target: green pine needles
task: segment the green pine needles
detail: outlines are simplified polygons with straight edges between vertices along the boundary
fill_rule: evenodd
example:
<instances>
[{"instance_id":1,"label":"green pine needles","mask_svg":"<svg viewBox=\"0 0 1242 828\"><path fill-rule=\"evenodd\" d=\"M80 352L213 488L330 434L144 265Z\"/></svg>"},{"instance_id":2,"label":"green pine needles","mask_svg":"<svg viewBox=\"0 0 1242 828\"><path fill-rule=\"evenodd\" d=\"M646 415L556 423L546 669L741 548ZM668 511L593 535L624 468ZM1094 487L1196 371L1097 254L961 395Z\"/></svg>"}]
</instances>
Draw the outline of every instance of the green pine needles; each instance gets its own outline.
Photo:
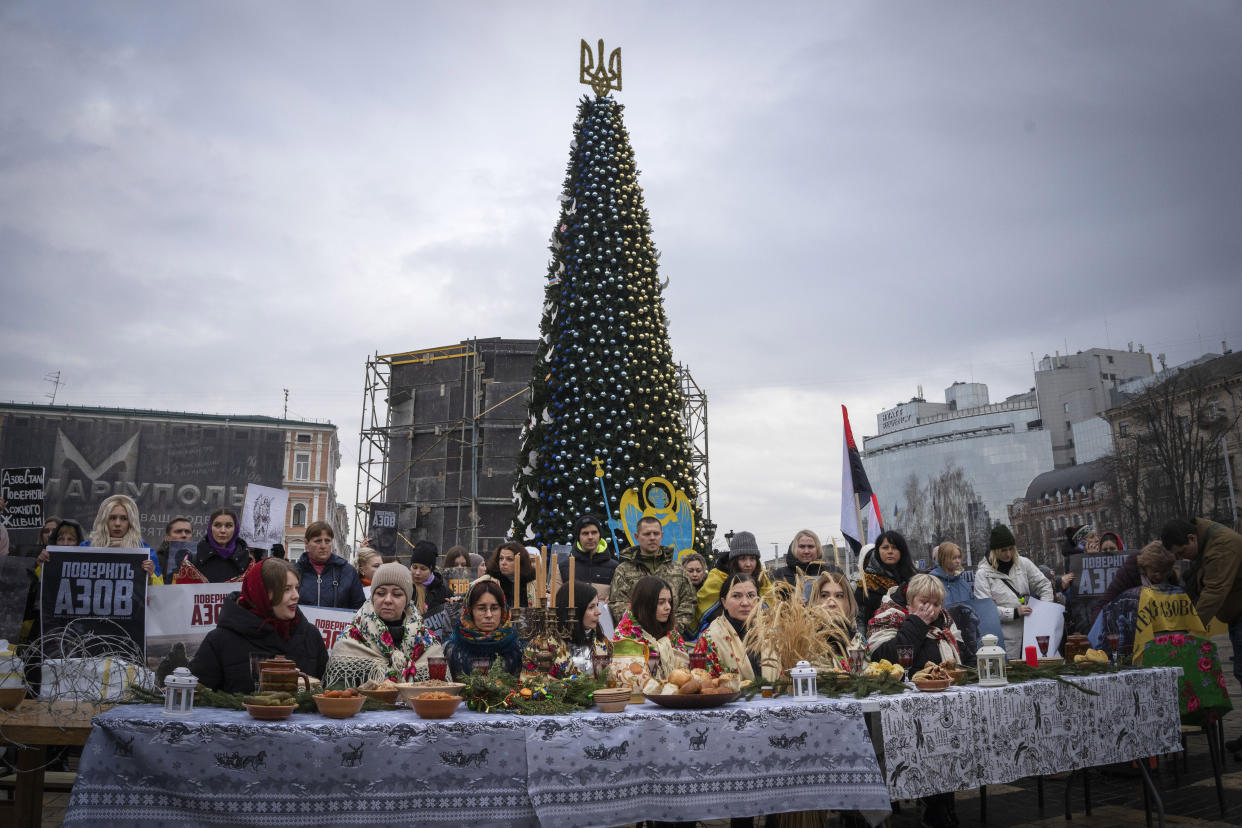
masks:
<instances>
[{"instance_id":1,"label":"green pine needles","mask_svg":"<svg viewBox=\"0 0 1242 828\"><path fill-rule=\"evenodd\" d=\"M670 346L656 250L620 105L610 97L585 97L579 105L559 218L552 234L544 304L532 380L532 396L521 437L514 487L516 513L510 535L534 544L570 543L575 520L586 512L619 519L618 503L624 489L638 487L650 476L664 477L698 503L683 416L684 399L678 383ZM592 461L599 457L609 500L606 507Z\"/></svg>"}]
</instances>

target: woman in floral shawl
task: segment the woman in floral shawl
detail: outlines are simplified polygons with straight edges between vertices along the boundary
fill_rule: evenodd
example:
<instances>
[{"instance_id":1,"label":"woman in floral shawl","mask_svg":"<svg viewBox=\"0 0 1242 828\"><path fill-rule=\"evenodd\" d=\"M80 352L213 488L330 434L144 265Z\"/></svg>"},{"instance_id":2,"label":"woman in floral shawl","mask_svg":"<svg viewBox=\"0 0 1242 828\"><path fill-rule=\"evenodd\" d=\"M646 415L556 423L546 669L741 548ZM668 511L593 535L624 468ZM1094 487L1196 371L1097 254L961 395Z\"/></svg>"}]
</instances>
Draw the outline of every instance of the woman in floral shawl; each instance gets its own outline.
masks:
<instances>
[{"instance_id":1,"label":"woman in floral shawl","mask_svg":"<svg viewBox=\"0 0 1242 828\"><path fill-rule=\"evenodd\" d=\"M945 587L937 577L927 574L914 575L906 585L893 587L884 597L879 609L870 622L868 637L869 657L874 660L886 659L894 663L898 662L897 646L914 646L913 671L923 667L926 662L940 663L944 661L961 662L960 651L961 635L948 613L944 611Z\"/></svg>"},{"instance_id":2,"label":"woman in floral shawl","mask_svg":"<svg viewBox=\"0 0 1242 828\"><path fill-rule=\"evenodd\" d=\"M651 677L664 681L674 669L689 667L689 652L677 627L672 587L660 577L648 576L640 579L634 586L629 606L623 614L614 631L613 641L634 640L644 644L659 655L659 667Z\"/></svg>"},{"instance_id":3,"label":"woman in floral shawl","mask_svg":"<svg viewBox=\"0 0 1242 828\"><path fill-rule=\"evenodd\" d=\"M414 591L410 571L400 563L382 564L371 576L371 598L358 609L347 630L339 636L330 655L327 676L344 679L346 683L355 684L368 680L420 681L429 678L426 663L429 657L441 655L442 649L435 636L424 626L421 616L410 599Z\"/></svg>"},{"instance_id":4,"label":"woman in floral shawl","mask_svg":"<svg viewBox=\"0 0 1242 828\"><path fill-rule=\"evenodd\" d=\"M521 672L524 645L511 621L504 593L499 582L488 576L483 576L472 584L463 603L459 626L453 633L444 649L452 676L459 679L473 671L475 659L486 659L489 664L500 658L506 671L516 676Z\"/></svg>"}]
</instances>

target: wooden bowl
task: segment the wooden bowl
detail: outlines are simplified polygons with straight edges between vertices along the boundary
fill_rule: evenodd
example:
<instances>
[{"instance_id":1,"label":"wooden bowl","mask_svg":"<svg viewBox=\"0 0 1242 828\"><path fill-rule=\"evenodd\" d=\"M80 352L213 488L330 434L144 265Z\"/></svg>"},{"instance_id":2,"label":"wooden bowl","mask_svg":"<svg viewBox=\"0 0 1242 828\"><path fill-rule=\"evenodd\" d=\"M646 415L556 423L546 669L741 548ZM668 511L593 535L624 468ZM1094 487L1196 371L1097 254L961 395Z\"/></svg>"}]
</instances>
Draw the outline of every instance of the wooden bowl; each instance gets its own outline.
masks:
<instances>
[{"instance_id":1,"label":"wooden bowl","mask_svg":"<svg viewBox=\"0 0 1242 828\"><path fill-rule=\"evenodd\" d=\"M270 721L287 719L297 707L296 705L278 706L244 704L244 706L254 719Z\"/></svg>"},{"instance_id":2,"label":"wooden bowl","mask_svg":"<svg viewBox=\"0 0 1242 828\"><path fill-rule=\"evenodd\" d=\"M953 680L949 679L928 680L922 679L913 682L919 691L924 692L941 692L947 689L951 685Z\"/></svg>"},{"instance_id":3,"label":"wooden bowl","mask_svg":"<svg viewBox=\"0 0 1242 828\"><path fill-rule=\"evenodd\" d=\"M395 687L387 690L378 690L380 689L368 690L358 688L358 691L365 696L382 703L389 704L396 704L401 697L401 693L400 689Z\"/></svg>"},{"instance_id":4,"label":"wooden bowl","mask_svg":"<svg viewBox=\"0 0 1242 828\"><path fill-rule=\"evenodd\" d=\"M623 712L629 703L628 697L610 700L596 698L596 705L599 710L604 713L616 713Z\"/></svg>"},{"instance_id":5,"label":"wooden bowl","mask_svg":"<svg viewBox=\"0 0 1242 828\"><path fill-rule=\"evenodd\" d=\"M409 699L409 703L420 718L427 719L446 719L452 716L462 701L461 697L457 696L447 699L425 699L420 695Z\"/></svg>"},{"instance_id":6,"label":"wooden bowl","mask_svg":"<svg viewBox=\"0 0 1242 828\"><path fill-rule=\"evenodd\" d=\"M437 691L457 695L465 688L465 683L445 682L441 683L437 686L429 686L425 683L407 683L398 683L397 687L402 699L411 704L413 699L424 693Z\"/></svg>"},{"instance_id":7,"label":"wooden bowl","mask_svg":"<svg viewBox=\"0 0 1242 828\"><path fill-rule=\"evenodd\" d=\"M0 709L12 710L18 707L21 702L25 697L25 687L19 687L17 688L10 688L0 689Z\"/></svg>"},{"instance_id":8,"label":"wooden bowl","mask_svg":"<svg viewBox=\"0 0 1242 828\"><path fill-rule=\"evenodd\" d=\"M359 712L367 700L367 696L361 695L350 697L328 697L318 693L312 697L321 714L328 718L341 719L351 718Z\"/></svg>"}]
</instances>

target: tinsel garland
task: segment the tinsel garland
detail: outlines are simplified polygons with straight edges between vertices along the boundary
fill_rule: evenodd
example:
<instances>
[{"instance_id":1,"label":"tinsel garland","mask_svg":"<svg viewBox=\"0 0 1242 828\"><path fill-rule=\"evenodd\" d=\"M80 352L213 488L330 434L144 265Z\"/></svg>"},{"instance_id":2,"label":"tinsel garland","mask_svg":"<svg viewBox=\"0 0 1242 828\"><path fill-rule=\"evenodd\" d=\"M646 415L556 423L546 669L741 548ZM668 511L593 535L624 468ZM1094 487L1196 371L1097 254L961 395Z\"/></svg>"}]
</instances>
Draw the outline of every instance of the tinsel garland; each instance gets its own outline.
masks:
<instances>
[{"instance_id":1,"label":"tinsel garland","mask_svg":"<svg viewBox=\"0 0 1242 828\"><path fill-rule=\"evenodd\" d=\"M466 685L461 692L469 709L477 712L510 713L525 715L559 715L587 709L594 705L593 692L607 685L590 676L573 676L563 679L521 680L505 671L499 658L485 675L477 670L459 679Z\"/></svg>"}]
</instances>

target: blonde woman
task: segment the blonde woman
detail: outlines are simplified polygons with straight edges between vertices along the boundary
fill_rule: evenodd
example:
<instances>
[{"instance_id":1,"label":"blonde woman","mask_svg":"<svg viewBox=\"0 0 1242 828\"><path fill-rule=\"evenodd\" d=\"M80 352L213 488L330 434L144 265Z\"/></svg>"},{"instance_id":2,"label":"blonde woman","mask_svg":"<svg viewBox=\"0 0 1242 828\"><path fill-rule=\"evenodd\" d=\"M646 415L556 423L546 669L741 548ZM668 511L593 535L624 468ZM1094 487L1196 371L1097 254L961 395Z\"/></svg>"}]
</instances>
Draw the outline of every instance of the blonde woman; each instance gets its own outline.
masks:
<instances>
[{"instance_id":1,"label":"blonde woman","mask_svg":"<svg viewBox=\"0 0 1242 828\"><path fill-rule=\"evenodd\" d=\"M149 558L141 564L154 585L162 585L164 581L154 551L143 541L137 504L131 497L117 494L106 498L100 505L91 531L83 546L135 549L140 548L146 549Z\"/></svg>"},{"instance_id":2,"label":"blonde woman","mask_svg":"<svg viewBox=\"0 0 1242 828\"><path fill-rule=\"evenodd\" d=\"M813 583L809 600L811 604L822 605L835 615L840 617L843 635L833 637L831 644L835 653L842 658L847 657L849 649L865 647L863 636L856 626L857 606L854 593L844 572L834 569L822 573Z\"/></svg>"},{"instance_id":3,"label":"blonde woman","mask_svg":"<svg viewBox=\"0 0 1242 828\"><path fill-rule=\"evenodd\" d=\"M354 564L360 576L363 586L371 586L372 577L377 569L383 564L382 556L373 548L364 546L358 550Z\"/></svg>"},{"instance_id":4,"label":"blonde woman","mask_svg":"<svg viewBox=\"0 0 1242 828\"><path fill-rule=\"evenodd\" d=\"M980 564L976 573L974 595L980 598L992 598L997 605L1008 658L1013 661L1022 659L1023 628L1025 617L1033 612L1028 600L1033 595L1043 601L1053 602L1052 585L1033 562L1017 553L1014 535L1005 525L999 524L991 530L989 541L989 553L987 561Z\"/></svg>"}]
</instances>

